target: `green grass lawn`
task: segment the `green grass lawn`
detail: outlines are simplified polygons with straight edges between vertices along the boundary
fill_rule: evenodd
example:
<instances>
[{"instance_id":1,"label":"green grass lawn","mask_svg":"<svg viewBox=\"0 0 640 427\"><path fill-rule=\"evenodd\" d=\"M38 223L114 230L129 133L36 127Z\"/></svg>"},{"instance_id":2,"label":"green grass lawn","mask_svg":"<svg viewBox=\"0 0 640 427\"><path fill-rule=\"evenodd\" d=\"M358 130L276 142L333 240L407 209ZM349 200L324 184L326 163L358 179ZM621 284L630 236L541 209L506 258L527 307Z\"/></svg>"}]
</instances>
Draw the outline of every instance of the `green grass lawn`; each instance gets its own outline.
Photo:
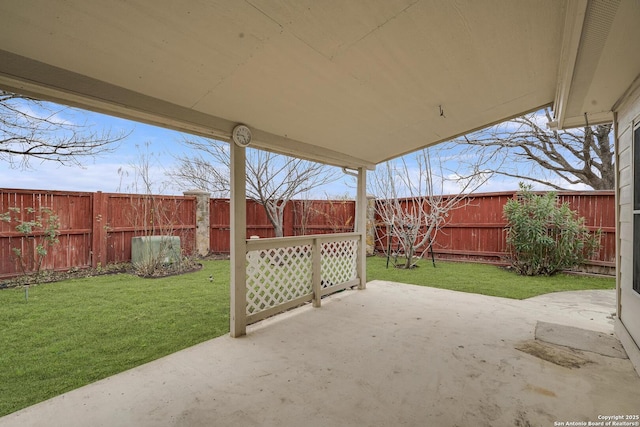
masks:
<instances>
[{"instance_id":1,"label":"green grass lawn","mask_svg":"<svg viewBox=\"0 0 640 427\"><path fill-rule=\"evenodd\" d=\"M202 271L160 279L144 279L126 274L109 275L69 280L32 287L26 302L24 289L0 290L0 416L7 414L65 392L229 332L229 261L204 261ZM521 277L496 267L476 264L438 262L434 269L428 261L423 262L414 270L385 269L386 258L367 258L367 278L393 281L519 299L556 291L587 289L612 289L616 285L613 279L563 275L546 278Z\"/></svg>"},{"instance_id":2,"label":"green grass lawn","mask_svg":"<svg viewBox=\"0 0 640 427\"><path fill-rule=\"evenodd\" d=\"M144 279L126 274L98 276L30 287L28 303L23 289L0 290L0 416L4 415L46 399L229 332L229 261L204 261L202 270L184 275L155 279ZM214 278L213 283L208 279L211 274Z\"/></svg>"},{"instance_id":3,"label":"green grass lawn","mask_svg":"<svg viewBox=\"0 0 640 427\"><path fill-rule=\"evenodd\" d=\"M367 261L367 280L384 280L445 289L516 299L524 299L552 292L595 289L615 289L615 281L614 277L592 277L580 275L560 274L550 277L525 277L496 266L472 263L445 262L437 261L435 269L430 260L420 260L418 268L407 270L393 268L392 264L386 269L386 257L369 257Z\"/></svg>"}]
</instances>

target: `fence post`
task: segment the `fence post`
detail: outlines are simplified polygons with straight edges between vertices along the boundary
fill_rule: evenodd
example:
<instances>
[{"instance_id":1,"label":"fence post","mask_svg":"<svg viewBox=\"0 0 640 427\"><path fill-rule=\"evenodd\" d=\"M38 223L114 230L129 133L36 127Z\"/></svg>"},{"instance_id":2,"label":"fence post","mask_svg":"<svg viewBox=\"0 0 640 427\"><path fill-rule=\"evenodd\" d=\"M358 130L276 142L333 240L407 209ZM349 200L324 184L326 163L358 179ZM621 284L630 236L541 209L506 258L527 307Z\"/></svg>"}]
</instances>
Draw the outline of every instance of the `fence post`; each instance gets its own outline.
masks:
<instances>
[{"instance_id":1,"label":"fence post","mask_svg":"<svg viewBox=\"0 0 640 427\"><path fill-rule=\"evenodd\" d=\"M209 254L210 248L210 205L209 201L211 196L209 192L202 190L190 190L183 193L186 196L194 196L196 199L196 209L195 250L198 255L205 256Z\"/></svg>"},{"instance_id":2,"label":"fence post","mask_svg":"<svg viewBox=\"0 0 640 427\"><path fill-rule=\"evenodd\" d=\"M296 202L290 199L284 209L283 222L283 236L295 236L295 225L294 220L295 212L295 208L294 203Z\"/></svg>"},{"instance_id":3,"label":"fence post","mask_svg":"<svg viewBox=\"0 0 640 427\"><path fill-rule=\"evenodd\" d=\"M106 195L99 191L93 193L93 199L92 234L91 259L91 268L104 267L107 263L107 245L108 227L107 216Z\"/></svg>"}]
</instances>

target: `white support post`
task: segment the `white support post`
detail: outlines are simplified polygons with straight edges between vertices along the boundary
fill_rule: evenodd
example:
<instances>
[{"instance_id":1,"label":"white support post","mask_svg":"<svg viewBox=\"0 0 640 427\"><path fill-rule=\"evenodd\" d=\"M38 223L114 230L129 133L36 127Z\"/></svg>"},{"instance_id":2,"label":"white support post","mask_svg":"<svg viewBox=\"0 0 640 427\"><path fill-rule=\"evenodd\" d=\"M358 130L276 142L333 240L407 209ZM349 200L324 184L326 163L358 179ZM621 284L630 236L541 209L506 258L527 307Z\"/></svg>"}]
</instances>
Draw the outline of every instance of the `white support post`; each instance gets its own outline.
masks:
<instances>
[{"instance_id":1,"label":"white support post","mask_svg":"<svg viewBox=\"0 0 640 427\"><path fill-rule=\"evenodd\" d=\"M356 210L355 231L360 234L357 263L357 271L360 281L358 289L366 289L366 253L367 217L367 211L368 203L366 189L366 170L363 166L358 169L357 186Z\"/></svg>"},{"instance_id":2,"label":"white support post","mask_svg":"<svg viewBox=\"0 0 640 427\"><path fill-rule=\"evenodd\" d=\"M231 278L230 283L230 335L236 338L246 334L246 215L246 157L245 148L239 147L232 142L230 146L231 162L231 172L230 237Z\"/></svg>"}]
</instances>

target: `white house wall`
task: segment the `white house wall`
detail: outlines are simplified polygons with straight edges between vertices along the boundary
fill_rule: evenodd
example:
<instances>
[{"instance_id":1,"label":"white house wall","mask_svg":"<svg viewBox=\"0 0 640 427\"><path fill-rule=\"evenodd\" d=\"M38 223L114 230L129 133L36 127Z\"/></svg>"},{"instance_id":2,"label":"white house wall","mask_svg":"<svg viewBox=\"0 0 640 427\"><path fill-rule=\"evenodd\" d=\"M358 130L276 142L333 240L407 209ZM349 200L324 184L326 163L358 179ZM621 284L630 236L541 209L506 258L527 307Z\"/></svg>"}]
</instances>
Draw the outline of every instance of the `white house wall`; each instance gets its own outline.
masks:
<instances>
[{"instance_id":1,"label":"white house wall","mask_svg":"<svg viewBox=\"0 0 640 427\"><path fill-rule=\"evenodd\" d=\"M618 287L619 316L616 326L616 333L621 340L636 369L640 374L640 295L633 290L633 210L633 133L634 125L640 122L640 85L636 85L635 89L626 97L617 110L617 155L616 162L618 166L618 232L619 256ZM637 246L640 242L635 242Z\"/></svg>"}]
</instances>

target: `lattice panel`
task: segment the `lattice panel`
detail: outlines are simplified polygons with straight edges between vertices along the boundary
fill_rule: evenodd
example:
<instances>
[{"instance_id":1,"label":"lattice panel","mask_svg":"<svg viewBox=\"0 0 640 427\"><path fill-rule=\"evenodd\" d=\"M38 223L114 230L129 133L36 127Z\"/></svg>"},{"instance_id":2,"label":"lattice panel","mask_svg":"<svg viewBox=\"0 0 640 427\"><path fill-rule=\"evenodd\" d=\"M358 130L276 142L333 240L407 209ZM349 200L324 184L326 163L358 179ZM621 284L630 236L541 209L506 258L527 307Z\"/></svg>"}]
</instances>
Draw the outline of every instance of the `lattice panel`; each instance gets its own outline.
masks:
<instances>
[{"instance_id":1,"label":"lattice panel","mask_svg":"<svg viewBox=\"0 0 640 427\"><path fill-rule=\"evenodd\" d=\"M312 245L301 245L299 246L251 251L247 253L247 314L253 314L279 305L312 292Z\"/></svg>"},{"instance_id":2,"label":"lattice panel","mask_svg":"<svg viewBox=\"0 0 640 427\"><path fill-rule=\"evenodd\" d=\"M345 241L326 242L321 245L321 283L323 288L343 283L357 278L357 256L358 240L347 240Z\"/></svg>"}]
</instances>

